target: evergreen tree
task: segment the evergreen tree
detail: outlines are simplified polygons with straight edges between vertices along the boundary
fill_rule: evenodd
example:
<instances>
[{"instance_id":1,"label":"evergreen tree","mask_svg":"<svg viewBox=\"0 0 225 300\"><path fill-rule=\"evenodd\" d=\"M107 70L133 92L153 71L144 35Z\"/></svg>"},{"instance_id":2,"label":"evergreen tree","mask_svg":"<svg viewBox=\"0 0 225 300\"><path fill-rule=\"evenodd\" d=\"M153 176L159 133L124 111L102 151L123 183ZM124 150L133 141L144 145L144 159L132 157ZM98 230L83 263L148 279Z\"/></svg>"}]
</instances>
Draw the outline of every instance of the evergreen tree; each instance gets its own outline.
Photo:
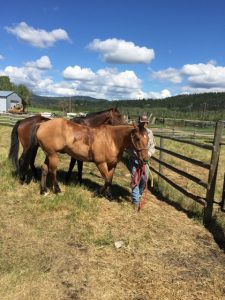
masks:
<instances>
[{"instance_id":1,"label":"evergreen tree","mask_svg":"<svg viewBox=\"0 0 225 300\"><path fill-rule=\"evenodd\" d=\"M9 91L13 91L15 86L10 82L10 78L7 76L0 76L0 90Z\"/></svg>"},{"instance_id":2,"label":"evergreen tree","mask_svg":"<svg viewBox=\"0 0 225 300\"><path fill-rule=\"evenodd\" d=\"M24 85L23 86L22 84L17 86L15 92L16 90L16 92L20 97L22 99L23 109L24 111L26 108L26 106L31 104L32 94L28 88Z\"/></svg>"}]
</instances>

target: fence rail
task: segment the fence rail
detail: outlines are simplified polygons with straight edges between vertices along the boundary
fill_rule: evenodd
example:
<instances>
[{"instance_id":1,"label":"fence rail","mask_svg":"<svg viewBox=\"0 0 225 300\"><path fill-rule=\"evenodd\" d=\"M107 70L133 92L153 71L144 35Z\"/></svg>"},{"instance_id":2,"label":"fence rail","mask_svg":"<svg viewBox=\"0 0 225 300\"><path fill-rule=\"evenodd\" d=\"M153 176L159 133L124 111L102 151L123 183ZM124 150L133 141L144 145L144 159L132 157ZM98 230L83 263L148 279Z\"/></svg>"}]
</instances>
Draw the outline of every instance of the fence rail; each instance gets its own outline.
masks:
<instances>
[{"instance_id":1,"label":"fence rail","mask_svg":"<svg viewBox=\"0 0 225 300\"><path fill-rule=\"evenodd\" d=\"M32 114L18 114L20 115L14 114L0 114L0 125L14 126L16 122L23 119L29 117L34 115Z\"/></svg>"},{"instance_id":2,"label":"fence rail","mask_svg":"<svg viewBox=\"0 0 225 300\"><path fill-rule=\"evenodd\" d=\"M156 170L154 167L150 166L151 170L156 173L159 177L159 183L161 178L163 179L168 183L186 196L196 201L204 206L204 223L207 224L211 221L212 215L215 192L216 179L217 175L220 150L223 132L224 124L223 122L217 122L215 127L213 143L214 144L210 145L186 139L159 134L154 135L160 138L160 147L157 146L156 149L160 150L159 158L153 157L151 158L159 164L159 170ZM190 144L197 147L211 151L211 159L210 163L206 163L180 154L165 148L164 145L164 140L167 139L172 140L181 143ZM208 182L205 182L198 178L164 161L164 153L175 157L188 162L195 165L202 167L208 170ZM193 194L188 191L174 182L163 174L163 169L164 167L200 185L205 189L206 193L205 197L201 197ZM224 191L223 192L223 199L219 204L221 205L221 209L225 206L224 201ZM225 190L225 181L224 183L224 188Z\"/></svg>"},{"instance_id":3,"label":"fence rail","mask_svg":"<svg viewBox=\"0 0 225 300\"><path fill-rule=\"evenodd\" d=\"M210 169L210 164L206 163L205 162L194 159L180 154L170 150L156 146L156 149L166 153L183 160L188 162L194 164L203 168Z\"/></svg>"}]
</instances>

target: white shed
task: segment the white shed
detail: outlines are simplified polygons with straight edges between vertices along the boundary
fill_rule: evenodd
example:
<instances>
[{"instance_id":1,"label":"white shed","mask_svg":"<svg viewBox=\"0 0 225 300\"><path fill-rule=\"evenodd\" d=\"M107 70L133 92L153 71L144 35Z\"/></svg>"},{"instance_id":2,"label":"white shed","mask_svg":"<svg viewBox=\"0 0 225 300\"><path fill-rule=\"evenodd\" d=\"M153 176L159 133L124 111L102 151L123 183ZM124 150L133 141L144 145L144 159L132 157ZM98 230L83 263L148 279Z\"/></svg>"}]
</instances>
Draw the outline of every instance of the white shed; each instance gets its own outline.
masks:
<instances>
[{"instance_id":1,"label":"white shed","mask_svg":"<svg viewBox=\"0 0 225 300\"><path fill-rule=\"evenodd\" d=\"M11 91L0 91L0 112L8 112L9 109L12 109L18 106L22 106L22 100L15 92Z\"/></svg>"}]
</instances>

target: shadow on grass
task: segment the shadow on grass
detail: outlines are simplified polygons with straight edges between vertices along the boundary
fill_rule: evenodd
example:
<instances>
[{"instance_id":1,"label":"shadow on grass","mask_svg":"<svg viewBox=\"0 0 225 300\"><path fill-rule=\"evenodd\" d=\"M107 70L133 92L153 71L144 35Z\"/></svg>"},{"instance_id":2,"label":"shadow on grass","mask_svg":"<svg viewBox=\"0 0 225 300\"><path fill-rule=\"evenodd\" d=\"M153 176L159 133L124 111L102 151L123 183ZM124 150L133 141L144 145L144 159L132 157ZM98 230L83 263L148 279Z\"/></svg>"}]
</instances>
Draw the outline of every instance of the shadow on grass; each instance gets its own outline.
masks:
<instances>
[{"instance_id":1,"label":"shadow on grass","mask_svg":"<svg viewBox=\"0 0 225 300\"><path fill-rule=\"evenodd\" d=\"M150 190L152 194L156 196L159 201L162 201L172 206L179 211L181 211L186 214L189 218L194 219L200 220L203 223L202 215L201 214L197 212L191 211L185 208L179 203L172 200L165 196L156 188L151 188ZM221 249L225 252L225 234L224 230L215 217L213 217L210 223L211 224L205 225L205 227L212 235L215 241Z\"/></svg>"},{"instance_id":2,"label":"shadow on grass","mask_svg":"<svg viewBox=\"0 0 225 300\"><path fill-rule=\"evenodd\" d=\"M219 223L218 222L216 217L213 217L210 223L210 224L205 226L209 232L213 235L215 241L224 252L225 252L225 233L223 229Z\"/></svg>"},{"instance_id":3,"label":"shadow on grass","mask_svg":"<svg viewBox=\"0 0 225 300\"><path fill-rule=\"evenodd\" d=\"M112 199L111 201L121 202L126 201L130 201L130 193L127 189L116 184L112 184ZM99 175L94 172L91 171L89 174L94 177L99 178L101 179L101 183L97 183L97 182L88 178L83 178L81 186L83 186L98 196L100 196L96 193L98 193L99 189L103 186L104 182L103 178ZM69 182L66 182L66 176L67 172L60 169L57 173L57 177L59 181L64 183L66 185L74 184L78 184L79 186L78 177L78 172L76 171L72 173L71 177Z\"/></svg>"},{"instance_id":4,"label":"shadow on grass","mask_svg":"<svg viewBox=\"0 0 225 300\"><path fill-rule=\"evenodd\" d=\"M94 194L93 196L98 196L102 197L98 193L98 192L103 185L104 181L101 176L94 173L95 172L90 172L91 176L93 176L97 178L101 178L102 183L97 183L97 182L88 178L83 178L82 182L81 187L83 186ZM127 189L116 184L112 184L112 197L111 201L121 202L126 201L130 201L130 193ZM71 185L79 185L78 178L78 172L74 171L72 174L69 182L66 181L66 177L67 171L62 170L58 170L57 173L57 179L60 185L60 183L62 183L68 186ZM29 184L33 179L32 172L29 168L26 179L26 184ZM38 177L37 184L40 184L41 173L41 169L37 168ZM47 186L50 187L52 186L50 176L48 176L47 179ZM17 176L16 172L13 176ZM105 196L103 195L102 195L103 198Z\"/></svg>"}]
</instances>

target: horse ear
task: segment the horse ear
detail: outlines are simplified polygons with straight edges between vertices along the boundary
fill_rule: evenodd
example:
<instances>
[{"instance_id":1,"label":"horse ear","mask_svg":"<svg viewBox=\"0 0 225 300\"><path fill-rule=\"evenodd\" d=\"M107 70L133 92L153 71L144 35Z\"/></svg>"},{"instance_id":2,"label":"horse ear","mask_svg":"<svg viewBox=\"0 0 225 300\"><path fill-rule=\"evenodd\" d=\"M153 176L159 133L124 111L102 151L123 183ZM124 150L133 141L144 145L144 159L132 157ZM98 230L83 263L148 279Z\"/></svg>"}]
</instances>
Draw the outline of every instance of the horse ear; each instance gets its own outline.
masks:
<instances>
[{"instance_id":1,"label":"horse ear","mask_svg":"<svg viewBox=\"0 0 225 300\"><path fill-rule=\"evenodd\" d=\"M134 123L136 122L132 121L132 124L134 128L135 128L139 127Z\"/></svg>"}]
</instances>

